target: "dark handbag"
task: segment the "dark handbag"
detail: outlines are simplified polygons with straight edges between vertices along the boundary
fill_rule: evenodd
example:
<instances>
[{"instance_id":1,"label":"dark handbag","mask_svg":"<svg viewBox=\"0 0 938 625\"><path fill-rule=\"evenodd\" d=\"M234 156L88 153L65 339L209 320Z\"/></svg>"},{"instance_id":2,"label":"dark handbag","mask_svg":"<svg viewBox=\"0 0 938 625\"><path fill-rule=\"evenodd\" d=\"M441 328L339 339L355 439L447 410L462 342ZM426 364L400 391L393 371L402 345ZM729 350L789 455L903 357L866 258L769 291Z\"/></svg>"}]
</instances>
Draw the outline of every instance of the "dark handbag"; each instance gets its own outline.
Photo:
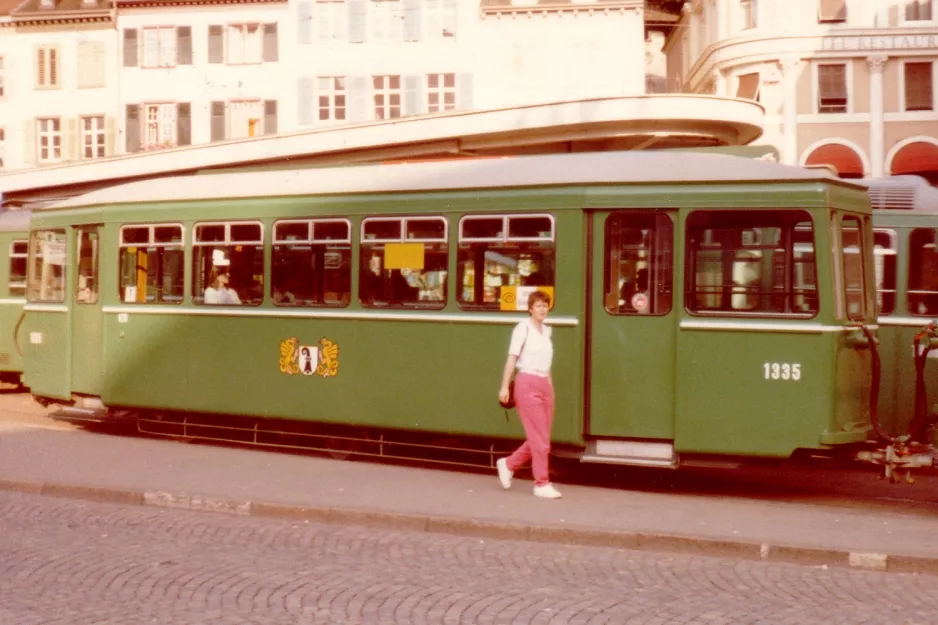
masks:
<instances>
[{"instance_id":1,"label":"dark handbag","mask_svg":"<svg viewBox=\"0 0 938 625\"><path fill-rule=\"evenodd\" d=\"M514 408L516 406L515 395L515 379L514 375L509 383L509 397L506 403L499 400L499 405L506 410L506 419L508 418L507 410ZM520 359L521 353L523 353L523 349L526 342L528 329L526 326L525 333L525 338L520 349L518 358Z\"/></svg>"},{"instance_id":2,"label":"dark handbag","mask_svg":"<svg viewBox=\"0 0 938 625\"><path fill-rule=\"evenodd\" d=\"M515 382L514 377L509 383L509 396L507 401L503 402L499 399L499 404L506 410L514 408L516 404L515 399Z\"/></svg>"}]
</instances>

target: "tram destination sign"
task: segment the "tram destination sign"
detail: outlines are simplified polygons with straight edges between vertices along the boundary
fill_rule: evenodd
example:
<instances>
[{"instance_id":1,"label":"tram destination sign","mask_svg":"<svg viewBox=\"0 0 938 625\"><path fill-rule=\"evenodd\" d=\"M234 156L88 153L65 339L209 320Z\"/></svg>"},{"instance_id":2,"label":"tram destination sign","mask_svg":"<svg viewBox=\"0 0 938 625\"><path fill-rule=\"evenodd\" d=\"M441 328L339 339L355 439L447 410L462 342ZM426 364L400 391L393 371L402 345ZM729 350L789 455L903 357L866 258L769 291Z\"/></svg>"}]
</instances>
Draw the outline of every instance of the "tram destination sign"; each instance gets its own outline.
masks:
<instances>
[{"instance_id":1,"label":"tram destination sign","mask_svg":"<svg viewBox=\"0 0 938 625\"><path fill-rule=\"evenodd\" d=\"M919 49L938 48L938 35L934 34L926 35L881 35L859 36L839 36L823 37L821 49L825 51L872 51L906 49Z\"/></svg>"}]
</instances>

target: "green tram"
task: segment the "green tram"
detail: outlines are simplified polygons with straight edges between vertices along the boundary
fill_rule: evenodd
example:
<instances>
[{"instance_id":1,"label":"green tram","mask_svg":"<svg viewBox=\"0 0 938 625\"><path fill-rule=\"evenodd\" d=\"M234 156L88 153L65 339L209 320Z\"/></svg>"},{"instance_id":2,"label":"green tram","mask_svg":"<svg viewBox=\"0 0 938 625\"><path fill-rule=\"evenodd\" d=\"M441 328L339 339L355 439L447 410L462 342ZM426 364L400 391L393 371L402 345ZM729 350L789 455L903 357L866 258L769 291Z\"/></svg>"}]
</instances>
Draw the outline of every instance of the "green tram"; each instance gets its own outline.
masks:
<instances>
[{"instance_id":1,"label":"green tram","mask_svg":"<svg viewBox=\"0 0 938 625\"><path fill-rule=\"evenodd\" d=\"M137 182L89 193L34 212L31 226L25 328L26 382L39 401L69 404L61 419L131 421L146 431L196 438L238 429L244 442L259 444L323 435L321 446L369 444L370 453L386 453L385 441L420 440L455 450L471 440L485 465L494 466L493 450L523 436L518 419L505 419L496 397L511 328L526 315L526 297L537 288L553 294L556 406L552 452L588 461L668 467L684 464L735 464L747 458L788 458L800 450L835 453L861 446L871 437L871 341L876 320L871 213L866 189L822 172L732 156L683 152L573 154L322 169L224 173ZM218 303L216 276L225 272L238 300Z\"/></svg>"},{"instance_id":2,"label":"green tram","mask_svg":"<svg viewBox=\"0 0 938 625\"><path fill-rule=\"evenodd\" d=\"M0 382L20 385L23 366L21 347L17 343L17 329L23 317L23 310L26 299L27 241L30 217L30 211L0 211L0 249L6 249L8 253L8 260L7 264L0 263Z\"/></svg>"},{"instance_id":3,"label":"green tram","mask_svg":"<svg viewBox=\"0 0 938 625\"><path fill-rule=\"evenodd\" d=\"M927 436L923 426L938 419L938 350L932 351L923 341L916 351L915 338L930 323L938 318L938 191L918 176L896 176L859 182L868 186L874 213L874 245L880 349L882 370L878 412L882 427L892 436L904 435L912 426L914 438L922 440ZM920 376L926 394L916 402L916 384Z\"/></svg>"}]
</instances>

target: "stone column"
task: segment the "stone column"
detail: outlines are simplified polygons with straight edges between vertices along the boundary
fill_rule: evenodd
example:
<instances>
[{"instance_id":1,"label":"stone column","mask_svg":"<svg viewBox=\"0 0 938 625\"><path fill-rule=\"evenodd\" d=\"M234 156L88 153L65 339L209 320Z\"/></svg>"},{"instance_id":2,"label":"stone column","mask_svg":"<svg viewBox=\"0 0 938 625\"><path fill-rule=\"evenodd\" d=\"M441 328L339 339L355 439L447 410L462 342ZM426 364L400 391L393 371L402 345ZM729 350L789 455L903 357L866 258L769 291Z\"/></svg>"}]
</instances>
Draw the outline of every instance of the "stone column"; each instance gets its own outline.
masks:
<instances>
[{"instance_id":1,"label":"stone column","mask_svg":"<svg viewBox=\"0 0 938 625\"><path fill-rule=\"evenodd\" d=\"M884 142L884 104L883 71L888 58L885 54L867 57L869 72L869 94L870 126L869 157L871 169L869 173L873 178L881 177L885 174L884 161L885 157Z\"/></svg>"},{"instance_id":2,"label":"stone column","mask_svg":"<svg viewBox=\"0 0 938 625\"><path fill-rule=\"evenodd\" d=\"M796 58L787 58L779 61L782 77L782 88L783 92L782 105L783 122L782 127L783 141L780 147L780 154L782 163L790 165L797 165L799 161L798 154L797 115L797 87L798 73L802 66L801 60Z\"/></svg>"},{"instance_id":3,"label":"stone column","mask_svg":"<svg viewBox=\"0 0 938 625\"><path fill-rule=\"evenodd\" d=\"M726 78L722 70L718 69L714 69L712 72L712 76L714 88L714 95L722 97L728 97L727 88L727 83Z\"/></svg>"},{"instance_id":4,"label":"stone column","mask_svg":"<svg viewBox=\"0 0 938 625\"><path fill-rule=\"evenodd\" d=\"M716 36L718 41L722 41L729 38L730 22L730 3L726 0L716 0L715 13L713 17L717 22Z\"/></svg>"}]
</instances>

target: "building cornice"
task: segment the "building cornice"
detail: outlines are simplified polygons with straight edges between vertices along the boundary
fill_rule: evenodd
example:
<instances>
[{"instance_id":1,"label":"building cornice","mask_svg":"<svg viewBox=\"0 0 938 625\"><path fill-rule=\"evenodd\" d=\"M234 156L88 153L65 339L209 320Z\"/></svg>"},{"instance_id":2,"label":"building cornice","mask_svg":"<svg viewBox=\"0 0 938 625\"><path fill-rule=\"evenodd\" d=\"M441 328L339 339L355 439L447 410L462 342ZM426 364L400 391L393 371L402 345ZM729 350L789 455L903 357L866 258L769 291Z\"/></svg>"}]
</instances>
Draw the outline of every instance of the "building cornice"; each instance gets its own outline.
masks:
<instances>
[{"instance_id":1,"label":"building cornice","mask_svg":"<svg viewBox=\"0 0 938 625\"><path fill-rule=\"evenodd\" d=\"M739 37L720 41L707 47L682 78L683 82L694 88L708 77L714 69L724 69L747 63L755 63L787 57L808 58L863 58L873 55L899 56L934 55L935 47L928 45L917 47L865 47L859 44L864 39L897 39L900 43L907 40L928 42L928 36L938 42L938 36L932 28L922 27L901 27L889 29L853 29L799 36L787 35L752 37ZM854 47L834 47L827 43L834 40L856 40L858 45Z\"/></svg>"},{"instance_id":2,"label":"building cornice","mask_svg":"<svg viewBox=\"0 0 938 625\"><path fill-rule=\"evenodd\" d=\"M622 13L628 11L640 11L643 7L643 0L598 0L594 2L578 2L574 0L530 0L524 3L514 4L510 1L498 0L483 0L480 5L480 11L482 18L491 17L525 15L529 16L573 13L595 14Z\"/></svg>"},{"instance_id":3,"label":"building cornice","mask_svg":"<svg viewBox=\"0 0 938 625\"><path fill-rule=\"evenodd\" d=\"M120 9L137 8L172 7L189 6L220 5L243 4L286 4L289 0L116 0L115 5Z\"/></svg>"},{"instance_id":4,"label":"building cornice","mask_svg":"<svg viewBox=\"0 0 938 625\"><path fill-rule=\"evenodd\" d=\"M78 24L101 23L113 22L113 15L109 10L98 14L89 14L85 12L70 14L59 14L44 16L35 15L17 16L8 24L0 24L0 26L8 25L13 27L32 26L39 26L61 24Z\"/></svg>"}]
</instances>

